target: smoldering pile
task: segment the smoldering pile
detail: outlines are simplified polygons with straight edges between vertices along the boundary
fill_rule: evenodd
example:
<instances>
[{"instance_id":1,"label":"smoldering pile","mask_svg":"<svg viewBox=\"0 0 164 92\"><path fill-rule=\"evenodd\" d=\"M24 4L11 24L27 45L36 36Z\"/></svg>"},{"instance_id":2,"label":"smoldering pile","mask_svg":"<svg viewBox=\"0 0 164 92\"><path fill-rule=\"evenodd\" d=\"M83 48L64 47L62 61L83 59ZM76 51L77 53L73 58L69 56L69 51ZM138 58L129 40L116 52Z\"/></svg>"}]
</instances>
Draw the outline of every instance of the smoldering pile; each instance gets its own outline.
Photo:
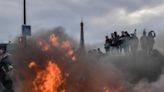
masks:
<instances>
[{"instance_id":1,"label":"smoldering pile","mask_svg":"<svg viewBox=\"0 0 164 92\"><path fill-rule=\"evenodd\" d=\"M155 90L159 92L163 92L162 86L152 86L154 85L163 84L162 70L164 63L163 64L164 56L159 54L160 55L152 56L146 55L139 51L137 55L115 56L106 56L101 59L98 59L94 57L88 56L88 54L82 56L79 54L77 42L67 35L62 28L55 28L55 29L42 33L36 35L27 40L26 46L20 45L20 46L13 55L14 64L16 68L16 80L15 84L16 92L143 92L151 90L150 92L155 92Z\"/></svg>"}]
</instances>

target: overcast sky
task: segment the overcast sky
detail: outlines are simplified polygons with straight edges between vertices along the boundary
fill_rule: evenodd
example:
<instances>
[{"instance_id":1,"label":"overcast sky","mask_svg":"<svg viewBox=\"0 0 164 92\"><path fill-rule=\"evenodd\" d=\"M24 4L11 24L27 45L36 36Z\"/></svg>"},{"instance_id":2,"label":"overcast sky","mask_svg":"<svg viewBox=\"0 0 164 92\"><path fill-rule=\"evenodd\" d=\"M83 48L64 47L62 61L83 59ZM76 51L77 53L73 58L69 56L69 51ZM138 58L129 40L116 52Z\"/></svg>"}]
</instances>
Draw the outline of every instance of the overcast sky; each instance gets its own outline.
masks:
<instances>
[{"instance_id":1,"label":"overcast sky","mask_svg":"<svg viewBox=\"0 0 164 92\"><path fill-rule=\"evenodd\" d=\"M78 40L79 40L79 35L81 16L83 18L85 25L85 35L86 43L94 44L104 42L104 35L110 35L110 33L116 30L119 32L123 30L128 30L131 34L136 27L138 30L138 34L142 33L143 28L147 28L147 30L155 30L158 34L163 31L164 27L164 0L27 0L27 24L31 25L33 33L40 31L40 29L51 29L60 26L64 27L67 33ZM21 26L23 22L22 11L23 4L23 0L0 0L0 42L5 42L12 39L17 35L21 33Z\"/></svg>"}]
</instances>

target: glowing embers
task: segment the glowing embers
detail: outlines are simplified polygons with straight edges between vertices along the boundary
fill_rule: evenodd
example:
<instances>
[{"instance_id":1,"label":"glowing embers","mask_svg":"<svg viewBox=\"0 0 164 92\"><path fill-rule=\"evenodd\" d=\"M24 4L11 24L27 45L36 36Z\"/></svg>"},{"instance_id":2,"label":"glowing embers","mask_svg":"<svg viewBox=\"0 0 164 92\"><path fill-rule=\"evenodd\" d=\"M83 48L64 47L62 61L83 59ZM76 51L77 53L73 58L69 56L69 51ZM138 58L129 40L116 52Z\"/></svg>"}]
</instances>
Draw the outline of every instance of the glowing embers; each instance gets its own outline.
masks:
<instances>
[{"instance_id":1,"label":"glowing embers","mask_svg":"<svg viewBox=\"0 0 164 92\"><path fill-rule=\"evenodd\" d=\"M48 51L50 47L48 43L44 40L39 40L38 39L37 44L41 47L42 51Z\"/></svg>"},{"instance_id":2,"label":"glowing embers","mask_svg":"<svg viewBox=\"0 0 164 92\"><path fill-rule=\"evenodd\" d=\"M66 56L69 57L74 61L76 61L76 58L74 54L74 50L73 50L69 41L63 41L61 45L61 49L62 47L65 51L66 49Z\"/></svg>"},{"instance_id":3,"label":"glowing embers","mask_svg":"<svg viewBox=\"0 0 164 92\"><path fill-rule=\"evenodd\" d=\"M29 69L30 67L30 69L36 66L37 66L35 62L36 61L32 61L28 66Z\"/></svg>"},{"instance_id":4,"label":"glowing embers","mask_svg":"<svg viewBox=\"0 0 164 92\"><path fill-rule=\"evenodd\" d=\"M57 36L55 34L51 34L49 38L49 39L53 46L58 47L59 45Z\"/></svg>"},{"instance_id":5,"label":"glowing embers","mask_svg":"<svg viewBox=\"0 0 164 92\"><path fill-rule=\"evenodd\" d=\"M33 67L38 69L35 69L36 73L35 79L34 79L32 83L33 83L33 86L35 90L35 92L58 92L58 88L62 85L63 81L61 71L59 67L54 63L52 62L54 61L48 61L47 66L46 64L45 69L39 69L39 68L35 62L34 61L29 64L29 68L31 69Z\"/></svg>"},{"instance_id":6,"label":"glowing embers","mask_svg":"<svg viewBox=\"0 0 164 92\"><path fill-rule=\"evenodd\" d=\"M62 56L65 56L68 58L71 58L72 61L76 61L76 56L75 58L74 50L71 45L71 44L68 40L64 40L60 41L62 40L59 41L59 39L55 34L51 34L48 39L50 39L48 41L41 39L43 40L38 40L37 43L41 48L43 52L46 52L47 51L51 48L55 48L55 49L60 50L60 51L65 53L66 54ZM51 49L52 50L54 49Z\"/></svg>"}]
</instances>

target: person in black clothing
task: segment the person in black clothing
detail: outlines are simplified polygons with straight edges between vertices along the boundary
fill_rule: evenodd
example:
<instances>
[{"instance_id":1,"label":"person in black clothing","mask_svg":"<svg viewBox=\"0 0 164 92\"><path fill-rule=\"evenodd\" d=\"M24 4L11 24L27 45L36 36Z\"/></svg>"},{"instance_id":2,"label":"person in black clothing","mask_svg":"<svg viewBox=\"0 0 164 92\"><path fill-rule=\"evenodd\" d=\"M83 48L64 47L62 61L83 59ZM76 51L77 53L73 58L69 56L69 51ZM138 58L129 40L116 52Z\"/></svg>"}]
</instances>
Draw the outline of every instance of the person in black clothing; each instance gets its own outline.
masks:
<instances>
[{"instance_id":1,"label":"person in black clothing","mask_svg":"<svg viewBox=\"0 0 164 92\"><path fill-rule=\"evenodd\" d=\"M148 51L147 44L148 44L147 35L146 29L144 29L143 34L140 39L141 49L146 52Z\"/></svg>"},{"instance_id":2,"label":"person in black clothing","mask_svg":"<svg viewBox=\"0 0 164 92\"><path fill-rule=\"evenodd\" d=\"M119 37L120 43L120 53L124 53L123 52L125 49L125 32L123 30L121 33L120 39Z\"/></svg>"},{"instance_id":3,"label":"person in black clothing","mask_svg":"<svg viewBox=\"0 0 164 92\"><path fill-rule=\"evenodd\" d=\"M14 92L13 87L13 83L11 78L10 77L10 72L13 68L13 67L9 59L9 54L5 52L5 51L0 49L0 81L2 84L2 85L4 88L3 92Z\"/></svg>"},{"instance_id":4,"label":"person in black clothing","mask_svg":"<svg viewBox=\"0 0 164 92\"><path fill-rule=\"evenodd\" d=\"M104 46L106 52L109 53L110 51L111 39L110 40L108 36L104 37L106 38Z\"/></svg>"},{"instance_id":5,"label":"person in black clothing","mask_svg":"<svg viewBox=\"0 0 164 92\"><path fill-rule=\"evenodd\" d=\"M120 36L117 34L116 30L113 34L114 36L113 41L114 53L118 53L119 52L120 44L121 44L119 38L120 40Z\"/></svg>"},{"instance_id":6,"label":"person in black clothing","mask_svg":"<svg viewBox=\"0 0 164 92\"><path fill-rule=\"evenodd\" d=\"M155 39L156 35L154 31L150 31L148 34L147 41L148 45L147 43L148 53L151 53L153 50L155 42L154 37Z\"/></svg>"},{"instance_id":7,"label":"person in black clothing","mask_svg":"<svg viewBox=\"0 0 164 92\"><path fill-rule=\"evenodd\" d=\"M99 47L97 50L98 58L101 58L104 54Z\"/></svg>"},{"instance_id":8,"label":"person in black clothing","mask_svg":"<svg viewBox=\"0 0 164 92\"><path fill-rule=\"evenodd\" d=\"M124 51L125 53L129 53L130 51L129 52L130 45L129 40L130 42L130 35L126 30L125 32L125 47Z\"/></svg>"},{"instance_id":9,"label":"person in black clothing","mask_svg":"<svg viewBox=\"0 0 164 92\"><path fill-rule=\"evenodd\" d=\"M138 48L139 41L137 35L136 37L136 33L132 33L134 34L131 34L130 44L131 50L132 53L136 53Z\"/></svg>"},{"instance_id":10,"label":"person in black clothing","mask_svg":"<svg viewBox=\"0 0 164 92\"><path fill-rule=\"evenodd\" d=\"M125 32L123 31L122 30L120 38L121 37L125 37Z\"/></svg>"},{"instance_id":11,"label":"person in black clothing","mask_svg":"<svg viewBox=\"0 0 164 92\"><path fill-rule=\"evenodd\" d=\"M119 37L119 36L116 31L112 34L114 34L114 37L118 39Z\"/></svg>"}]
</instances>

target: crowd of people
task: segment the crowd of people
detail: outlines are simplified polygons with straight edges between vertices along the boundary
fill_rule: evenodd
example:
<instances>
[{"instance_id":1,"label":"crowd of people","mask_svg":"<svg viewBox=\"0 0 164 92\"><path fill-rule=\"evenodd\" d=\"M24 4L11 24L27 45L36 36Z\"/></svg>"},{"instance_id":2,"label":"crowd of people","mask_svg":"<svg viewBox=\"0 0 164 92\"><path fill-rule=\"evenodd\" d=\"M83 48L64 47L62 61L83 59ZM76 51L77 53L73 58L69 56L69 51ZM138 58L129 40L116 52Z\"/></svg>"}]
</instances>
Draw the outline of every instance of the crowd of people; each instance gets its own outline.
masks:
<instances>
[{"instance_id":1,"label":"crowd of people","mask_svg":"<svg viewBox=\"0 0 164 92\"><path fill-rule=\"evenodd\" d=\"M91 50L88 51L88 53L92 55L97 57L101 57L107 54L117 54L119 53L124 54L131 53L135 54L138 50L140 44L140 46L142 51L148 54L151 54L153 52L155 41L155 39L154 39L156 36L155 32L153 30L151 31L146 32L146 29L143 30L143 33L141 37L139 38L137 35L137 30L135 29L133 33L129 33L128 31L122 31L120 36L116 31L112 33L111 34L110 38L109 36L105 36L105 41L104 48L106 53L103 53L100 48Z\"/></svg>"},{"instance_id":2,"label":"crowd of people","mask_svg":"<svg viewBox=\"0 0 164 92\"><path fill-rule=\"evenodd\" d=\"M146 31L144 28L143 34L140 39L139 41L139 38L137 36L137 31L135 28L134 33L129 34L127 31L123 31L122 30L121 35L117 35L119 34L115 31L116 32L111 33L111 37L109 38L107 35L105 38L105 42L104 46L106 53L112 54L117 53L136 53L137 49L138 50L139 43L140 41L141 49L144 51L148 53L151 53L153 49L155 42L154 37L155 39L156 35L154 31L149 31L148 34L148 36Z\"/></svg>"}]
</instances>

